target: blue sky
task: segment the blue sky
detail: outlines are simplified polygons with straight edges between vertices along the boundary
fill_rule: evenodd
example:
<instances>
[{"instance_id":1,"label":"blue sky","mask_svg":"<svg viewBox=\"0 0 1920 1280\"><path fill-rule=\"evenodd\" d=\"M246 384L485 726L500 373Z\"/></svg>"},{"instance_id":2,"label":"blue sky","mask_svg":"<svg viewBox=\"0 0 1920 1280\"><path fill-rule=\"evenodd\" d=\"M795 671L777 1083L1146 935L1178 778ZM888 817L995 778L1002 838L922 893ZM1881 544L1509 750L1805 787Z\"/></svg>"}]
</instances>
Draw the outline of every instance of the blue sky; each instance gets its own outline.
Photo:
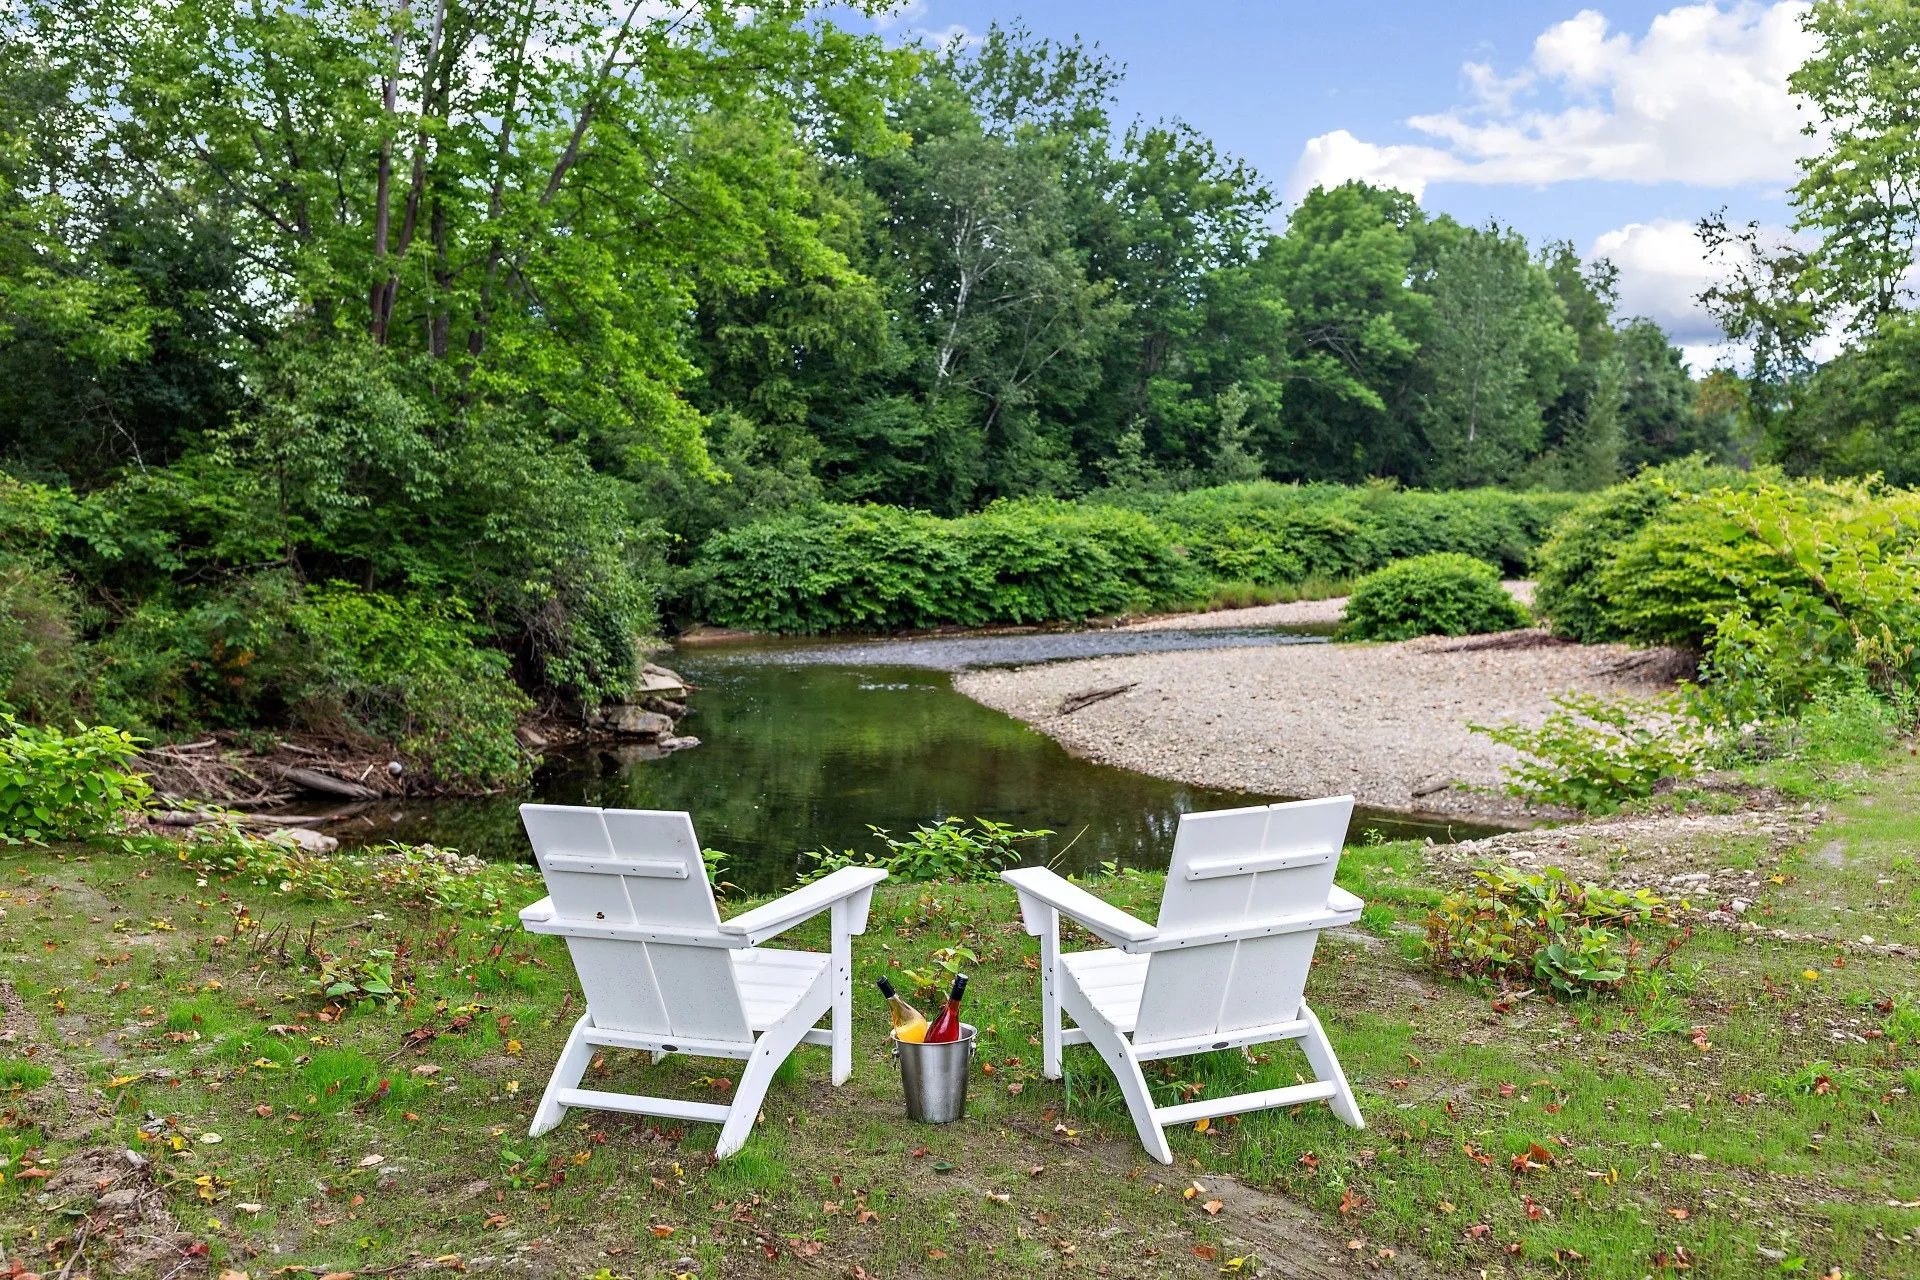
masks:
<instances>
[{"instance_id":1,"label":"blue sky","mask_svg":"<svg viewBox=\"0 0 1920 1280\"><path fill-rule=\"evenodd\" d=\"M1784 225L1795 158L1809 147L1784 78L1807 52L1800 0L1670 4L1606 0L1593 4L1499 0L1388 0L1340 5L1289 0L1190 0L1185 5L1116 0L911 0L880 23L891 38L964 39L997 22L1021 21L1041 36L1081 36L1127 66L1119 100L1122 118L1182 118L1257 167L1280 193L1292 196L1316 182L1360 177L1413 190L1427 207L1474 223L1496 217L1536 240L1569 238L1583 254L1605 253L1622 269L1624 306L1662 320L1699 366L1712 358L1715 334L1690 301L1710 277L1690 228L1701 215L1725 205L1734 217Z\"/></svg>"}]
</instances>

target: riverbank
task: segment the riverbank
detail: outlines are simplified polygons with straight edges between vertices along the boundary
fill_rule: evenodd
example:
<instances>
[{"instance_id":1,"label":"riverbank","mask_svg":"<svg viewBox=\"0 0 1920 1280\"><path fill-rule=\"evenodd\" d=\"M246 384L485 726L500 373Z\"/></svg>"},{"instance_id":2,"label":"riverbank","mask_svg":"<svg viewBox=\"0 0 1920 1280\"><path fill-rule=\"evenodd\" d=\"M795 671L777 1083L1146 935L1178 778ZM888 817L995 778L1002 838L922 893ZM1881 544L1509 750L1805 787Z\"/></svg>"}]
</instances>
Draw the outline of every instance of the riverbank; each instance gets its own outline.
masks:
<instances>
[{"instance_id":1,"label":"riverbank","mask_svg":"<svg viewBox=\"0 0 1920 1280\"><path fill-rule=\"evenodd\" d=\"M1353 794L1360 803L1379 808L1486 816L1525 817L1524 807L1499 791L1515 751L1469 731L1469 724L1540 723L1560 694L1574 692L1645 697L1665 690L1683 663L1669 651L1568 644L1533 630L1494 636L1422 639L1400 643L1221 648L1135 655L958 674L954 687L985 705L1028 722L1085 757L1152 775L1202 785L1278 795Z\"/></svg>"},{"instance_id":2,"label":"riverbank","mask_svg":"<svg viewBox=\"0 0 1920 1280\"><path fill-rule=\"evenodd\" d=\"M1307 991L1351 1080L1369 1127L1349 1131L1318 1104L1173 1130L1174 1168L1144 1160L1117 1089L1092 1049L1068 1049L1069 1082L1042 1079L1035 1044L1039 956L1002 884L882 884L854 956L857 992L966 945L981 1046L965 1122L931 1129L905 1122L877 1000L856 1000L856 1074L835 1089L824 1050L803 1048L777 1078L747 1149L724 1165L709 1161L716 1128L581 1111L538 1140L525 1127L581 1000L563 944L511 928L511 908L541 891L526 867L468 867L499 899L498 921L480 893L428 894L399 876L338 898L254 883L161 843L0 849L1 1079L7 1092L0 1230L6 1258L48 1274L205 1278L230 1273L565 1276L1188 1276L1499 1275L1627 1280L1686 1267L1724 1277L1910 1274L1920 1225L1911 1153L1920 1136L1910 1064L1917 1036L1911 846L1920 829L1920 769L1903 753L1826 812L1771 791L1737 813L1671 812L1439 849L1412 842L1346 848L1338 881L1370 904L1365 926L1324 935ZM1691 933L1662 981L1570 1005L1521 988L1481 990L1428 969L1416 942L1429 910L1486 865L1564 863L1609 884L1682 897ZM1297 1052L1277 1047L1168 1062L1149 1074L1156 1101L1293 1084ZM704 1100L726 1091L728 1064L609 1051L591 1067L598 1086ZM1130 872L1089 882L1105 901L1152 919L1162 877ZM338 999L327 985L366 962L390 963L395 1001ZM798 927L782 945L824 948L826 920Z\"/></svg>"},{"instance_id":3,"label":"riverbank","mask_svg":"<svg viewBox=\"0 0 1920 1280\"><path fill-rule=\"evenodd\" d=\"M1303 599L1273 604L1161 615L1130 623L1118 629L1127 631L1204 630L1305 626L1330 627L1341 622L1348 597L1343 594L1316 599ZM1500 584L1522 604L1532 605L1535 583L1529 580L1509 579Z\"/></svg>"}]
</instances>

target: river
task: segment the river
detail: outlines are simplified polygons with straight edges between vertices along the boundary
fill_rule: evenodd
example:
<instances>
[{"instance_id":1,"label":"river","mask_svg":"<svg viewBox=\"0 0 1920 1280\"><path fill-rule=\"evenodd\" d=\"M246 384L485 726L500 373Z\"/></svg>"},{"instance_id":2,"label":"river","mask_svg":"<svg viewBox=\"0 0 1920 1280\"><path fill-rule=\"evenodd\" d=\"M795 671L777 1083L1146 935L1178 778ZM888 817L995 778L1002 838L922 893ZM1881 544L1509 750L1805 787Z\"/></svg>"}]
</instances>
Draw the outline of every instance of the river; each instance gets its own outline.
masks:
<instances>
[{"instance_id":1,"label":"river","mask_svg":"<svg viewBox=\"0 0 1920 1280\"><path fill-rule=\"evenodd\" d=\"M376 808L325 829L355 844L395 839L452 846L493 859L529 856L516 811L520 801L689 810L702 845L728 853L725 878L751 893L791 886L808 850L879 848L870 826L902 835L919 824L951 816L987 819L1054 832L1031 845L1031 858L1074 871L1090 871L1103 862L1146 868L1166 865L1179 813L1284 799L1177 783L1073 757L1050 737L954 692L950 672L965 667L1185 648L1325 642L1324 634L1293 631L1086 631L849 642L777 641L691 648L656 656L696 686L679 732L699 737L703 745L658 759L650 749L604 744L549 760L527 794L483 799L419 801ZM1350 840L1374 830L1389 838L1470 839L1500 828L1445 818L1356 809Z\"/></svg>"}]
</instances>

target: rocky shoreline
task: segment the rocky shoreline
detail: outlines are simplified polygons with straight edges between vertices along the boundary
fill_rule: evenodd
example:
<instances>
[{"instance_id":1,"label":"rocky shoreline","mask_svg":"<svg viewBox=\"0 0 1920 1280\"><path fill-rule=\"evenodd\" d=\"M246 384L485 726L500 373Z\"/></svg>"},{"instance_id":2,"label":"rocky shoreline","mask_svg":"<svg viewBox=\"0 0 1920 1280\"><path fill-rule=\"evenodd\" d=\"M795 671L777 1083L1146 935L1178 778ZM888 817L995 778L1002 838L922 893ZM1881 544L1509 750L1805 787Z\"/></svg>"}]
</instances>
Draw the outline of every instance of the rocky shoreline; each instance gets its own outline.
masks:
<instances>
[{"instance_id":1,"label":"rocky shoreline","mask_svg":"<svg viewBox=\"0 0 1920 1280\"><path fill-rule=\"evenodd\" d=\"M959 673L953 683L962 694L1031 724L1084 757L1177 781L1282 796L1353 794L1360 803L1382 809L1506 818L1543 817L1503 793L1504 769L1517 753L1469 730L1469 724L1541 723L1560 694L1577 692L1644 697L1661 692L1689 665L1672 651L1570 644L1535 630L1465 638L1430 637L1401 643L1236 647L1143 654Z\"/></svg>"}]
</instances>

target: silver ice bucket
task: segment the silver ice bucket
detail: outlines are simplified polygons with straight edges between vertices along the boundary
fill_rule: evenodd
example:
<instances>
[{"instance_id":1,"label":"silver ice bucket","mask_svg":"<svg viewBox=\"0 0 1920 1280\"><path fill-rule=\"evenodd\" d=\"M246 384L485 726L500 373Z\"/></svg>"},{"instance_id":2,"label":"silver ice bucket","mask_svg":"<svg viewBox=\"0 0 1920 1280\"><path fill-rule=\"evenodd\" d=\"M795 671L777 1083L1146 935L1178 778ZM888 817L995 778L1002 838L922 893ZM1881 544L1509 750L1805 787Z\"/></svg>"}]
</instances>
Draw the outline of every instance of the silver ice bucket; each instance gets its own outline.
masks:
<instances>
[{"instance_id":1,"label":"silver ice bucket","mask_svg":"<svg viewBox=\"0 0 1920 1280\"><path fill-rule=\"evenodd\" d=\"M931 1124L942 1124L956 1121L964 1117L970 1061L974 1050L976 1027L962 1022L959 1037L954 1041L932 1044L893 1041L893 1053L901 1073L908 1117L913 1121Z\"/></svg>"}]
</instances>

